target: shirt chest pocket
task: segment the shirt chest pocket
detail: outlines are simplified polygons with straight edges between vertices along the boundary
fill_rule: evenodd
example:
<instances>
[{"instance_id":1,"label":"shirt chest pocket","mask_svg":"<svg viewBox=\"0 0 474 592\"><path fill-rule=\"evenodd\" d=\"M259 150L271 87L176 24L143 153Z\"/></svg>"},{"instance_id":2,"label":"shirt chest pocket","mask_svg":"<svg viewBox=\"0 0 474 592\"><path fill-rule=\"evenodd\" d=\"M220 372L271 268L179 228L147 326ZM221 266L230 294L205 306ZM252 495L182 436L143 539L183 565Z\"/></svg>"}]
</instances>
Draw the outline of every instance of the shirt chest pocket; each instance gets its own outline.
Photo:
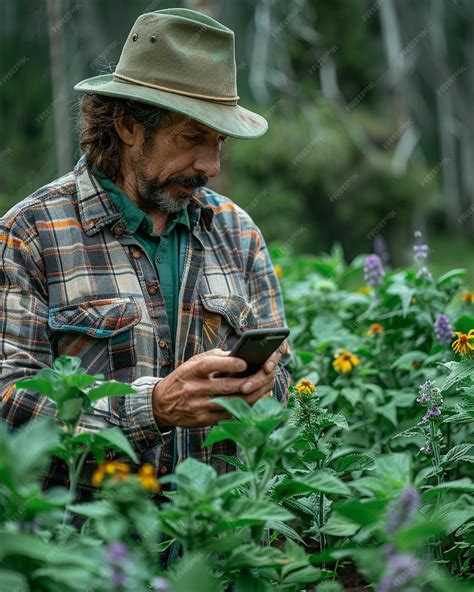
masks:
<instances>
[{"instance_id":1,"label":"shirt chest pocket","mask_svg":"<svg viewBox=\"0 0 474 592\"><path fill-rule=\"evenodd\" d=\"M132 369L136 364L136 354L134 340L134 326L138 324L141 318L141 312L135 301L131 298L110 298L112 299L91 300L61 307L51 308L49 312L48 324L53 333L53 340L56 355L77 356L81 358L83 367L90 373L103 373L106 377L112 377L118 380L131 380ZM123 369L129 369L125 374Z\"/></svg>"},{"instance_id":2,"label":"shirt chest pocket","mask_svg":"<svg viewBox=\"0 0 474 592\"><path fill-rule=\"evenodd\" d=\"M200 297L203 311L202 336L203 351L207 351L214 348L218 348L228 350L232 349L241 334L247 329L256 328L257 324L249 303L245 297L238 295L231 295L201 294Z\"/></svg>"}]
</instances>

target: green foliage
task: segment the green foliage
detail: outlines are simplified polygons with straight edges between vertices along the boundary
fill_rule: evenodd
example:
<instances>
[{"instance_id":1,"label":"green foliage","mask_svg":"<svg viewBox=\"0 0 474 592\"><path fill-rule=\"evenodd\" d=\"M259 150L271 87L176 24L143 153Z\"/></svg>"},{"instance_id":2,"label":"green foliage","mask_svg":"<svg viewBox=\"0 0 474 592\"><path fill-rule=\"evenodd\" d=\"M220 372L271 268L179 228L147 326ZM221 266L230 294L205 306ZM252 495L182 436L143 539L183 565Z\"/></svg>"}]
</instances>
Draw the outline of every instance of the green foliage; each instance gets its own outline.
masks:
<instances>
[{"instance_id":1,"label":"green foliage","mask_svg":"<svg viewBox=\"0 0 474 592\"><path fill-rule=\"evenodd\" d=\"M468 347L460 357L439 342L433 327L437 314L447 313L456 330L468 332L474 321L470 303L460 298L462 272L457 270L438 279L417 278L414 269L389 271L371 292L348 289L362 269L362 258L347 266L338 247L328 257L291 259L284 250L276 253L282 276L292 341L291 362L294 380L287 409L270 397L251 405L236 397L214 399L231 417L210 429L205 447L228 439L236 445L236 455L219 457L229 465L228 473L218 474L214 467L187 457L170 475L160 478L159 506L147 494L158 489L153 471L133 473L123 462L108 461L98 466L100 489L92 503L73 504L74 487L88 454L103 462L108 448L138 460L135 452L118 428L85 434L78 429L83 413L90 412L92 403L102 396L128 396L131 388L84 373L78 359L63 358L18 386L37 390L57 403L57 424L41 419L12 434L0 423L0 585L34 592L69 592L95 586L106 592L116 592L114 577L143 592L159 585L172 592L199 591L258 591L341 590L338 580L341 565L354 570L368 585L386 587L394 577L406 578L406 588L429 584L429 590L467 591L472 583L470 568L474 538L474 485L470 469L473 460L472 427L474 412L474 363ZM70 471L71 488L42 491L38 481L53 453L67 461ZM79 534L68 523L74 516L86 521ZM333 364L345 349L349 366ZM402 575L393 570L398 564L408 565Z\"/></svg>"}]
</instances>

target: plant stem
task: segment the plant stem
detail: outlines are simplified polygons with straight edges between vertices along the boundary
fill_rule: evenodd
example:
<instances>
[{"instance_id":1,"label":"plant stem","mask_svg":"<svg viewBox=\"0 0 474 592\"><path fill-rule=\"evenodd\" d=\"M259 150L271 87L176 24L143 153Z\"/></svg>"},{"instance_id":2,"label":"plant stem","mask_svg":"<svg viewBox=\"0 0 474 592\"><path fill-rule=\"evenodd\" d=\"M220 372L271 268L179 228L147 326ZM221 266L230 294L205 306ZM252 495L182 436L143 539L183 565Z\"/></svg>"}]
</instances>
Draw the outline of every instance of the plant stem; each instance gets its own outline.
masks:
<instances>
[{"instance_id":1,"label":"plant stem","mask_svg":"<svg viewBox=\"0 0 474 592\"><path fill-rule=\"evenodd\" d=\"M431 444L435 461L436 468L438 469L437 474L437 479L439 485L442 481L442 476L439 472L441 461L439 447L436 438L436 428L434 422L430 420L430 430Z\"/></svg>"},{"instance_id":2,"label":"plant stem","mask_svg":"<svg viewBox=\"0 0 474 592\"><path fill-rule=\"evenodd\" d=\"M320 543L320 550L321 554L324 554L326 549L326 539L325 534L320 530L324 525L324 494L321 492L319 495L319 521ZM326 563L324 559L322 565L325 570Z\"/></svg>"}]
</instances>

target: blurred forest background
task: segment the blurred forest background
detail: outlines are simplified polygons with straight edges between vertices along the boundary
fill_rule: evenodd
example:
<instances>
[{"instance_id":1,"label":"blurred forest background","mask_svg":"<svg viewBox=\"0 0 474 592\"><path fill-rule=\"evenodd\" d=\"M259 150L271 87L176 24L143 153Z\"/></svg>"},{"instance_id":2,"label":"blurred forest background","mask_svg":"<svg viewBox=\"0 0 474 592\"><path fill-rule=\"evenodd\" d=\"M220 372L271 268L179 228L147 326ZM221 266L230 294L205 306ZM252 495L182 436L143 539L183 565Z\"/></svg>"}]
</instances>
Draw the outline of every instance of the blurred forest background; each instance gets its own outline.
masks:
<instances>
[{"instance_id":1,"label":"blurred forest background","mask_svg":"<svg viewBox=\"0 0 474 592\"><path fill-rule=\"evenodd\" d=\"M0 214L42 185L70 170L79 156L76 123L79 97L72 87L81 79L113 71L127 34L138 14L177 5L204 11L235 30L240 103L259 112L269 120L269 132L257 141L229 140L223 159L223 171L210 185L243 206L260 226L269 242L278 241L296 253L329 251L334 243L341 243L347 258L385 248L385 242L394 265L410 263L413 232L419 228L430 245L432 268L467 267L474 282L474 1L468 0L46 0L0 0Z\"/></svg>"}]
</instances>

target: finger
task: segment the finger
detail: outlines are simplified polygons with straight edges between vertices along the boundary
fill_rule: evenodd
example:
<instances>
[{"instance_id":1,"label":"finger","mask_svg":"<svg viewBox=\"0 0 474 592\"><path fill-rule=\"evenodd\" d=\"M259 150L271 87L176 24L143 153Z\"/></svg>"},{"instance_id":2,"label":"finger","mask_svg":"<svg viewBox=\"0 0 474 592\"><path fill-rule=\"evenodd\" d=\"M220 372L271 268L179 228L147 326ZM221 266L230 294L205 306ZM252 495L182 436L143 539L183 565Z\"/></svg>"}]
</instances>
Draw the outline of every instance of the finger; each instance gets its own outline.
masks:
<instances>
[{"instance_id":1,"label":"finger","mask_svg":"<svg viewBox=\"0 0 474 592\"><path fill-rule=\"evenodd\" d=\"M203 412L196 417L196 427L206 427L217 424L217 423L230 417L228 413L224 412Z\"/></svg>"},{"instance_id":2,"label":"finger","mask_svg":"<svg viewBox=\"0 0 474 592\"><path fill-rule=\"evenodd\" d=\"M266 387L275 380L276 372L275 368L268 374L262 369L253 375L249 376L241 387L240 389L242 393L249 394Z\"/></svg>"},{"instance_id":3,"label":"finger","mask_svg":"<svg viewBox=\"0 0 474 592\"><path fill-rule=\"evenodd\" d=\"M274 385L271 389L267 391L266 389L261 389L252 394L248 396L247 397L247 403L252 406L257 401L262 398L271 397L272 395L272 390L273 389Z\"/></svg>"},{"instance_id":4,"label":"finger","mask_svg":"<svg viewBox=\"0 0 474 592\"><path fill-rule=\"evenodd\" d=\"M225 351L220 354L214 355L210 355L196 359L193 358L193 362L187 370L192 375L198 378L207 378L212 375L219 374L230 374L244 371L247 367L245 361L235 357L229 356Z\"/></svg>"},{"instance_id":5,"label":"finger","mask_svg":"<svg viewBox=\"0 0 474 592\"><path fill-rule=\"evenodd\" d=\"M206 394L210 397L233 395L233 394L241 392L242 385L249 379L245 378L222 377L215 376L209 378L204 387Z\"/></svg>"},{"instance_id":6,"label":"finger","mask_svg":"<svg viewBox=\"0 0 474 592\"><path fill-rule=\"evenodd\" d=\"M270 374L276 367L281 359L281 353L278 351L276 351L268 358L263 367L263 370L268 374Z\"/></svg>"}]
</instances>

